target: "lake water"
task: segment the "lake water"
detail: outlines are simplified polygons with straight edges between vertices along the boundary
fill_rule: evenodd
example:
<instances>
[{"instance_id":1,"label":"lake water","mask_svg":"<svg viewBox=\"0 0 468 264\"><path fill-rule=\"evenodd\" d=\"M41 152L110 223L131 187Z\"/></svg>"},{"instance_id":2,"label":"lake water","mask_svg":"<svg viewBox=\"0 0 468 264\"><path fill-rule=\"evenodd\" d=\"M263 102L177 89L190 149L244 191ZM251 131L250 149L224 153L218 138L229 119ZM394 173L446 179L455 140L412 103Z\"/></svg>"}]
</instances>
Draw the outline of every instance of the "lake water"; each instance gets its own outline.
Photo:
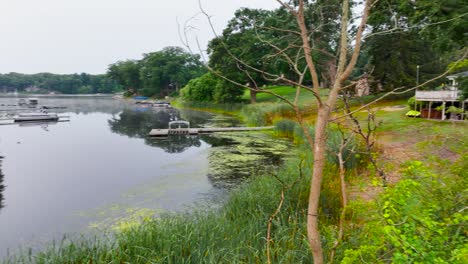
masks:
<instances>
[{"instance_id":1,"label":"lake water","mask_svg":"<svg viewBox=\"0 0 468 264\"><path fill-rule=\"evenodd\" d=\"M66 234L95 233L118 228L120 223L137 220L144 216L156 216L162 212L186 210L196 204L215 204L224 198L226 193L258 170L264 170L278 163L288 148L288 143L274 139L263 133L227 133L198 136L182 136L159 139L150 139L145 136L153 128L166 128L169 120L180 119L190 121L192 127L213 126L238 126L239 122L234 118L190 110L138 108L134 103L108 98L87 98L73 97L61 98L39 97L39 105L56 106L66 106L66 109L47 110L69 116L70 121L42 124L0 125L0 154L1 158L0 187L0 258L16 252L20 248L40 248L54 240L59 240ZM10 108L9 104L17 104L18 98L0 98L0 109Z\"/></svg>"}]
</instances>

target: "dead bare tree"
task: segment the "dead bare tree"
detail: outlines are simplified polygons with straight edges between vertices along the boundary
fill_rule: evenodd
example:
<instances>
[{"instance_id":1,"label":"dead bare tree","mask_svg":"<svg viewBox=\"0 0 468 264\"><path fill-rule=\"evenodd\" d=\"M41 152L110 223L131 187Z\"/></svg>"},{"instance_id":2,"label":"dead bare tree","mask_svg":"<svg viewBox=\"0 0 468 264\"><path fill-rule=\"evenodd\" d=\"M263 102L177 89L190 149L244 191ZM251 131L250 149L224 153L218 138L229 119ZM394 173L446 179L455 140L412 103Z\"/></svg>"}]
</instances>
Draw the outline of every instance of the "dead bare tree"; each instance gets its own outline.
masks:
<instances>
[{"instance_id":1,"label":"dead bare tree","mask_svg":"<svg viewBox=\"0 0 468 264\"><path fill-rule=\"evenodd\" d=\"M363 130L362 125L352 112L348 96L343 96L343 100L345 113L347 118L350 122L350 124L348 127L353 133L357 135L363 140L365 147L364 152L357 153L367 155L375 171L382 180L385 187L387 181L386 174L382 167L380 167L376 157L374 154L375 149L374 149L376 141L375 133L380 123L376 121L375 112L368 106L366 107L367 111L366 119L364 123L367 127Z\"/></svg>"},{"instance_id":2,"label":"dead bare tree","mask_svg":"<svg viewBox=\"0 0 468 264\"><path fill-rule=\"evenodd\" d=\"M327 98L324 101L318 100L318 114L315 123L315 133L313 142L308 142L313 151L314 159L308 206L307 229L308 238L315 264L324 262L318 219L319 205L319 201L326 158L326 144L327 138L326 131L332 111L335 107L339 92L342 90L343 83L349 76L357 61L361 45L362 37L373 1L369 0L365 2L365 6L354 42L354 49L348 61L348 43L351 43L348 33L349 19L349 0L344 0L342 4L341 29L338 64L332 87ZM314 90L318 94L319 87L317 73L312 56L308 38L308 31L305 24L304 11L304 1L300 0L297 10L285 3L277 0L284 6L295 16L300 29L303 42L303 49L305 54L308 67L312 77Z\"/></svg>"},{"instance_id":3,"label":"dead bare tree","mask_svg":"<svg viewBox=\"0 0 468 264\"><path fill-rule=\"evenodd\" d=\"M343 238L344 234L344 227L346 212L348 204L348 199L346 183L345 178L346 170L345 165L348 160L351 156L345 157L344 153L348 149L350 153L354 153L355 150L354 147L349 148L354 139L354 134L345 132L346 127L342 127L339 123L337 127L340 134L340 142L337 152L332 154L337 156L338 161L340 184L340 189L342 206L340 215L339 219L338 234L337 238L332 247L330 251L330 263L333 263L336 251Z\"/></svg>"}]
</instances>

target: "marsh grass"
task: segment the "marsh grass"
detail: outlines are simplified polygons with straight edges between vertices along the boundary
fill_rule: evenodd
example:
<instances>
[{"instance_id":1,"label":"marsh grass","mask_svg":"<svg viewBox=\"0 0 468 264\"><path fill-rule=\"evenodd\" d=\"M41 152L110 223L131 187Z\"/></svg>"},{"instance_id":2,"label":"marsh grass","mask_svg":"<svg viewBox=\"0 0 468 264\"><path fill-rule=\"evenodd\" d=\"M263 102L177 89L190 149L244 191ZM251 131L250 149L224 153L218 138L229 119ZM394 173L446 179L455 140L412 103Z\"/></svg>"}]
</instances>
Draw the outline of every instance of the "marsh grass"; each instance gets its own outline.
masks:
<instances>
[{"instance_id":1,"label":"marsh grass","mask_svg":"<svg viewBox=\"0 0 468 264\"><path fill-rule=\"evenodd\" d=\"M280 137L284 137L292 139L294 139L295 129L297 122L294 121L290 119L283 119L276 121L274 125L275 127L275 131L276 135Z\"/></svg>"},{"instance_id":2,"label":"marsh grass","mask_svg":"<svg viewBox=\"0 0 468 264\"><path fill-rule=\"evenodd\" d=\"M289 118L293 118L295 114L292 108L288 104L282 103L275 103L277 104L269 103L257 103L259 104L248 105L244 106L241 111L241 115L246 123L252 126L262 126L269 125L273 124L276 120L280 119Z\"/></svg>"},{"instance_id":3,"label":"marsh grass","mask_svg":"<svg viewBox=\"0 0 468 264\"><path fill-rule=\"evenodd\" d=\"M241 102L237 103L218 103L198 102L194 102L184 101L179 99L170 103L177 107L189 109L203 111L208 111L214 113L232 115L237 115L245 105Z\"/></svg>"}]
</instances>

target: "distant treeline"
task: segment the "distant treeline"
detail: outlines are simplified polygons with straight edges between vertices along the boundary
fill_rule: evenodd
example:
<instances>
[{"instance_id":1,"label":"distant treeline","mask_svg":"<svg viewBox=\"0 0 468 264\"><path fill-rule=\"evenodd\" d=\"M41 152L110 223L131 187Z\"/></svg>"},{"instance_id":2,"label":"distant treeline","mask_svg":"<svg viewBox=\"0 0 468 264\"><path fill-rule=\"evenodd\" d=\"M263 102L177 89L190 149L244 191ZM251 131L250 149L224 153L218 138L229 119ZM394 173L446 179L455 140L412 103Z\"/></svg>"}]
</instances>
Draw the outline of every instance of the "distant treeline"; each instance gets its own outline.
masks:
<instances>
[{"instance_id":1,"label":"distant treeline","mask_svg":"<svg viewBox=\"0 0 468 264\"><path fill-rule=\"evenodd\" d=\"M10 73L6 74L0 74L0 92L9 92L14 91L36 93L46 93L53 92L67 94L109 93L113 93L122 90L121 86L116 81L111 79L106 74L94 75L85 73L77 74L59 74L45 73L31 74Z\"/></svg>"}]
</instances>

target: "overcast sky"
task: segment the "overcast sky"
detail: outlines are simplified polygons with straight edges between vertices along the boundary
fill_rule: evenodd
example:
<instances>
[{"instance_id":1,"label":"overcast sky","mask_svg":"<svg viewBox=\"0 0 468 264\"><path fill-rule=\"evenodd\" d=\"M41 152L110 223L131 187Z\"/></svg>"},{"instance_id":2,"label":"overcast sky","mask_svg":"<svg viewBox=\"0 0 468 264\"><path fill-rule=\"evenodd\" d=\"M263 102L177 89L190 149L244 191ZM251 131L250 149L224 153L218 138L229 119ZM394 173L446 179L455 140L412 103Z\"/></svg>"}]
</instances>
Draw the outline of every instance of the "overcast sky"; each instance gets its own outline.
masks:
<instances>
[{"instance_id":1,"label":"overcast sky","mask_svg":"<svg viewBox=\"0 0 468 264\"><path fill-rule=\"evenodd\" d=\"M119 60L130 59L140 59L142 54L159 50L167 46L181 46L176 19L182 22L199 13L198 0L0 0L0 73L14 72L27 73L49 72L56 73L74 73L85 72L94 74L105 73L108 65ZM241 7L272 9L279 5L273 0L201 0L204 8L213 18L217 31L221 31L237 9ZM213 35L202 15L191 23L198 29L192 32L192 36L197 35L204 49Z\"/></svg>"}]
</instances>

